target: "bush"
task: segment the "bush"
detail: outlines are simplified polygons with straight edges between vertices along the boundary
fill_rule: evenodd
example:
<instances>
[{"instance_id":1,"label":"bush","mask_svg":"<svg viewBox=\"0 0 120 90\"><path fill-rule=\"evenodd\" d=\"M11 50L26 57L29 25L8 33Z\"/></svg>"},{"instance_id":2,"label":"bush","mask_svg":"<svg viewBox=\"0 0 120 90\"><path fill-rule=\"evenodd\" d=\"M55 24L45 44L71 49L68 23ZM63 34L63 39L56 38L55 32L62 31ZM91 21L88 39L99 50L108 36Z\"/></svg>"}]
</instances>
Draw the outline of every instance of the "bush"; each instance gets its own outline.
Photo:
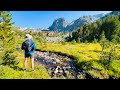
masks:
<instances>
[{"instance_id":1,"label":"bush","mask_svg":"<svg viewBox=\"0 0 120 90\"><path fill-rule=\"evenodd\" d=\"M80 38L78 38L77 41L77 43L81 43Z\"/></svg>"},{"instance_id":2,"label":"bush","mask_svg":"<svg viewBox=\"0 0 120 90\"><path fill-rule=\"evenodd\" d=\"M84 41L86 45L88 42L87 40Z\"/></svg>"},{"instance_id":3,"label":"bush","mask_svg":"<svg viewBox=\"0 0 120 90\"><path fill-rule=\"evenodd\" d=\"M76 42L75 38L74 40L71 41L71 44L75 44Z\"/></svg>"},{"instance_id":4,"label":"bush","mask_svg":"<svg viewBox=\"0 0 120 90\"><path fill-rule=\"evenodd\" d=\"M94 37L93 43L97 44L95 43L97 43L97 39L95 38Z\"/></svg>"},{"instance_id":5,"label":"bush","mask_svg":"<svg viewBox=\"0 0 120 90\"><path fill-rule=\"evenodd\" d=\"M62 46L63 45L66 45L66 42L65 41L61 41Z\"/></svg>"}]
</instances>

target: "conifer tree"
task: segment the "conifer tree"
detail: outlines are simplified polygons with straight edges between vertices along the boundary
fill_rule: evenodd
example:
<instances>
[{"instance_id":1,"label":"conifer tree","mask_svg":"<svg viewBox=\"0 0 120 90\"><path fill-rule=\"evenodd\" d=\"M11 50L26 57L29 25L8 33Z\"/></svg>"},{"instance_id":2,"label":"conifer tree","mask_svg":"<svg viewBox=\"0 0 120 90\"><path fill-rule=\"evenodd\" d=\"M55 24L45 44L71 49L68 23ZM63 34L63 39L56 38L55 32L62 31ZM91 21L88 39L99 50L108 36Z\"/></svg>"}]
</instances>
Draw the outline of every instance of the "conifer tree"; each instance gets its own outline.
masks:
<instances>
[{"instance_id":1,"label":"conifer tree","mask_svg":"<svg viewBox=\"0 0 120 90\"><path fill-rule=\"evenodd\" d=\"M15 55L12 54L15 52L15 43L14 45L15 39L15 35L13 34L15 34L13 30L12 32L12 24L14 23L11 23L12 18L8 11L0 11L0 24L1 22L0 27L0 33L3 33L1 34L0 35L1 38L3 43L2 45L3 49L2 54L3 64L6 65L10 65L8 66L13 65L15 65L16 61L15 63Z\"/></svg>"},{"instance_id":2,"label":"conifer tree","mask_svg":"<svg viewBox=\"0 0 120 90\"><path fill-rule=\"evenodd\" d=\"M100 44L102 47L102 51L108 46L108 42L106 38L105 37L105 32L103 30L102 33L100 36Z\"/></svg>"},{"instance_id":3,"label":"conifer tree","mask_svg":"<svg viewBox=\"0 0 120 90\"><path fill-rule=\"evenodd\" d=\"M78 36L77 43L80 43L81 42L79 37Z\"/></svg>"},{"instance_id":4,"label":"conifer tree","mask_svg":"<svg viewBox=\"0 0 120 90\"><path fill-rule=\"evenodd\" d=\"M97 43L97 39L95 38L94 37L93 43Z\"/></svg>"}]
</instances>

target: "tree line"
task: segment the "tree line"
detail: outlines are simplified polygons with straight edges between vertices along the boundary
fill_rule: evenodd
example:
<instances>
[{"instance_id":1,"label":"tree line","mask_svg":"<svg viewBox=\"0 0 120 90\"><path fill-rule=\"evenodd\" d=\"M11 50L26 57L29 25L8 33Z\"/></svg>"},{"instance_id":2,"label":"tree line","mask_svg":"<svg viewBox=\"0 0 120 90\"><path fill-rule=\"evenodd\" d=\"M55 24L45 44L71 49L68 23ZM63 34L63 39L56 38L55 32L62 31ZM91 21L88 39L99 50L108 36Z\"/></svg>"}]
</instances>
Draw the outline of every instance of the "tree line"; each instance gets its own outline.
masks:
<instances>
[{"instance_id":1,"label":"tree line","mask_svg":"<svg viewBox=\"0 0 120 90\"><path fill-rule=\"evenodd\" d=\"M109 16L104 19L99 19L99 20L95 22L90 24L86 24L80 27L79 29L75 30L71 33L70 33L69 37L69 41L75 40L75 41L79 43L80 42L87 42L85 41L89 42L98 41L96 42L100 41L102 36L104 36L108 41L115 42L119 43L120 41L120 15L116 15L118 16Z\"/></svg>"}]
</instances>

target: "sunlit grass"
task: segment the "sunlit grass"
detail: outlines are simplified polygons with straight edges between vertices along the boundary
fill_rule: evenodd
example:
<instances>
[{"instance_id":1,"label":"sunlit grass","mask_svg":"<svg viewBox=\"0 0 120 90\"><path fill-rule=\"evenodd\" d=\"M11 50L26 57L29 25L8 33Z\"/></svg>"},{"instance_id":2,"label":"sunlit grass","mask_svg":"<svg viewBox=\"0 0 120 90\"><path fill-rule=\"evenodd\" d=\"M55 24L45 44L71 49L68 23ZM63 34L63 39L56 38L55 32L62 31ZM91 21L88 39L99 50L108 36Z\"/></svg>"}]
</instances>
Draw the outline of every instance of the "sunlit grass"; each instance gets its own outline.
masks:
<instances>
[{"instance_id":1,"label":"sunlit grass","mask_svg":"<svg viewBox=\"0 0 120 90\"><path fill-rule=\"evenodd\" d=\"M33 72L25 72L17 70L12 69L14 68L8 68L10 67L0 65L0 79L50 79L50 77L47 73L43 68L44 67L40 66L39 69Z\"/></svg>"},{"instance_id":2,"label":"sunlit grass","mask_svg":"<svg viewBox=\"0 0 120 90\"><path fill-rule=\"evenodd\" d=\"M27 68L26 72L23 71L24 57L24 52L20 50L21 51L15 51L17 52L13 53L17 55L16 60L17 61L19 61L19 65L18 63L17 68L16 70L13 66L13 68L6 66L0 65L0 79L51 79L51 78L48 73L46 69L45 70L45 66L40 64L39 67L35 61L35 71L33 72L31 72L32 68L31 70L31 63L30 58L28 61Z\"/></svg>"},{"instance_id":3,"label":"sunlit grass","mask_svg":"<svg viewBox=\"0 0 120 90\"><path fill-rule=\"evenodd\" d=\"M101 62L99 58L99 56L102 50L102 48L99 43L95 44L91 43L84 44L86 43L77 44L77 43L73 45L74 44L68 43L67 43L64 45L56 43L46 43L46 46L40 46L40 49L44 51L46 51L59 52L69 56L72 56L76 58L76 63L77 61L78 65L80 68L81 69L88 72L90 74L95 78L103 79L105 78L109 78L109 76L116 77L116 78L120 77L120 68L119 70L120 65L120 61L118 59L117 61L113 60L112 61L110 64L110 66L107 70L106 67L107 66L104 66ZM119 57L120 53L120 46L118 43L116 50L116 51ZM110 51L110 48L106 48L108 49L105 49L105 51Z\"/></svg>"},{"instance_id":4,"label":"sunlit grass","mask_svg":"<svg viewBox=\"0 0 120 90\"><path fill-rule=\"evenodd\" d=\"M43 51L47 51L58 52L66 55L71 56L75 58L79 68L84 71L85 71L90 74L93 78L97 78L102 79L112 77L119 78L120 76L120 60L112 60L110 64L109 68L106 68L101 62L99 58L99 56L102 50L102 48L99 43L95 44L91 43L86 43L88 44L82 43L79 44L75 43L76 44L67 43L64 45L63 45L60 43L41 43L36 40L34 40L35 43L37 47L37 49L39 49ZM44 66L45 65L40 65L39 67L36 63L35 68L35 72L30 72L31 70L31 62L32 61L28 60L27 72L23 72L23 70L14 70L14 69L7 66L0 65L0 79L49 79L50 77ZM19 50L14 53L17 57L16 60L20 62L19 63L17 66L18 67L22 69L23 69L24 56L24 52L21 50ZM16 47L17 46L21 47L21 45L24 40L23 38L19 39L18 40L16 43ZM120 44L118 44L116 50L117 57L118 56L120 56ZM106 51L110 51L110 48L108 48L104 50ZM1 63L3 61L1 60L0 60ZM1 58L1 53L0 56Z\"/></svg>"}]
</instances>

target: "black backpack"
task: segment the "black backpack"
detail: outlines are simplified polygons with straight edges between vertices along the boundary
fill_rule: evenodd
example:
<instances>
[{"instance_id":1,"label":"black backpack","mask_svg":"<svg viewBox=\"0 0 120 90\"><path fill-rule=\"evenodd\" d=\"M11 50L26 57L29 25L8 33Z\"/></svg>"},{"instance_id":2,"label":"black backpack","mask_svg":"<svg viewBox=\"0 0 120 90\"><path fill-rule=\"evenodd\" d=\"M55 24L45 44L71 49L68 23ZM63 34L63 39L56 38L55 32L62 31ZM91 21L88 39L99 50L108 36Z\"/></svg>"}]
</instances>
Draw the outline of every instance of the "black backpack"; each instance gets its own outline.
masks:
<instances>
[{"instance_id":1,"label":"black backpack","mask_svg":"<svg viewBox=\"0 0 120 90\"><path fill-rule=\"evenodd\" d=\"M32 50L33 46L32 44L31 46L31 40L26 40L24 43L25 50L30 51Z\"/></svg>"}]
</instances>

